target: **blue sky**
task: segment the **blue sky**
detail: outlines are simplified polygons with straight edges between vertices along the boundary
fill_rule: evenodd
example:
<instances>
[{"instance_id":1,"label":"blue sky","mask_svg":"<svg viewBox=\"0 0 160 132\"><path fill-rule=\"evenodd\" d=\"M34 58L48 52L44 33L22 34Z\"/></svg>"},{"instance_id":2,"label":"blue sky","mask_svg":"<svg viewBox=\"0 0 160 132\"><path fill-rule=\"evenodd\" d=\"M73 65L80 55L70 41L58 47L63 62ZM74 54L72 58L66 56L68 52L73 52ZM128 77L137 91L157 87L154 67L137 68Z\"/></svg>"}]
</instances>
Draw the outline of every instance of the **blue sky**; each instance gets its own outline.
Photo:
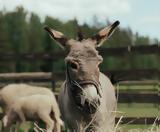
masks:
<instances>
[{"instance_id":1,"label":"blue sky","mask_svg":"<svg viewBox=\"0 0 160 132\"><path fill-rule=\"evenodd\" d=\"M85 23L83 22L91 23L93 19L93 16L97 16L98 20L105 23L107 18L111 21L118 20L121 22L121 27L131 27L131 28L134 32L138 32L142 35L147 35L151 37L152 38L158 38L160 41L160 0L0 0L0 10L6 9L7 11L11 11L15 9L15 7L19 5L23 5L25 9L29 12L34 12L38 14L43 20L46 15L47 15L58 18L64 21L75 18L77 18L80 24Z\"/></svg>"}]
</instances>

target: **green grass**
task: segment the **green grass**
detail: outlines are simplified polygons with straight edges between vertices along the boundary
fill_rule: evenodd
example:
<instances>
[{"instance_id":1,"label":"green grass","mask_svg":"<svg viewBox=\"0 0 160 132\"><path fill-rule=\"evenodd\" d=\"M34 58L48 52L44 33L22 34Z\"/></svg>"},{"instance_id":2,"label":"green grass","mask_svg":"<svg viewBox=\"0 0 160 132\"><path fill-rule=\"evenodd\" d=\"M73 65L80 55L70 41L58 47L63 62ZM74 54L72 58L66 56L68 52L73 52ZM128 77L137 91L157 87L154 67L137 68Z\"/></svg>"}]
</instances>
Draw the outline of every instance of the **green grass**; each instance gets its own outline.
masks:
<instances>
[{"instance_id":1,"label":"green grass","mask_svg":"<svg viewBox=\"0 0 160 132\"><path fill-rule=\"evenodd\" d=\"M126 85L117 85L116 87L120 89L118 90L130 90L128 91L133 90L137 90L135 91L140 90L146 90L144 91L149 90L150 92L150 90L154 91L158 91L159 87L158 84L154 84L156 85L143 85L145 86L141 85L132 85L134 86Z\"/></svg>"},{"instance_id":2,"label":"green grass","mask_svg":"<svg viewBox=\"0 0 160 132\"><path fill-rule=\"evenodd\" d=\"M120 125L119 127L119 131L117 132L160 132L160 127L151 125Z\"/></svg>"},{"instance_id":3,"label":"green grass","mask_svg":"<svg viewBox=\"0 0 160 132\"><path fill-rule=\"evenodd\" d=\"M118 103L118 109L116 110L123 112L120 114L118 114L118 116L131 117L160 117L160 106L157 105L159 104L143 103L132 103L128 104L126 103ZM154 92L158 94L158 92L160 89L157 83L153 85L131 85L133 86L127 85L118 85L118 88L119 92L133 92L137 93L142 92ZM124 125L119 125L120 131L121 132L160 132L160 128L156 127L154 127L153 131L151 131L152 125L136 125L122 124Z\"/></svg>"},{"instance_id":4,"label":"green grass","mask_svg":"<svg viewBox=\"0 0 160 132\"><path fill-rule=\"evenodd\" d=\"M122 115L128 117L155 117L160 116L160 109L159 111L158 106L153 105L155 104L142 103L138 104L140 103L133 103L129 104L121 103L119 104L118 105L118 111L120 111L124 114L121 114L118 116Z\"/></svg>"}]
</instances>

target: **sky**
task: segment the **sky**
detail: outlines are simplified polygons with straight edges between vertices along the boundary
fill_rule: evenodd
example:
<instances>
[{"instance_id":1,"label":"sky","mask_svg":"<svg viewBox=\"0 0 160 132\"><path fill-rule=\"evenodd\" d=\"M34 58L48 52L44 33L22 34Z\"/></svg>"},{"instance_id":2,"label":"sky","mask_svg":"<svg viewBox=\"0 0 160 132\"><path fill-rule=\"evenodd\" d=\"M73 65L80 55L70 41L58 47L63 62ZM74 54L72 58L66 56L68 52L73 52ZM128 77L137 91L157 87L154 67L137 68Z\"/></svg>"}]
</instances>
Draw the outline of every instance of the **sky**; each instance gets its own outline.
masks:
<instances>
[{"instance_id":1,"label":"sky","mask_svg":"<svg viewBox=\"0 0 160 132\"><path fill-rule=\"evenodd\" d=\"M91 24L94 17L95 16L97 17L99 22L106 23L107 18L108 19L112 22L112 21L119 20L121 24L119 25L122 27L130 27L134 32L138 32L141 35L148 36L152 38L158 38L160 41L160 0L0 0L0 10L2 10L13 11L16 7L21 5L29 12L34 12L37 14L44 20L45 16L47 15L53 17L58 18L61 20L65 21L76 18L78 20L79 24L87 23Z\"/></svg>"}]
</instances>

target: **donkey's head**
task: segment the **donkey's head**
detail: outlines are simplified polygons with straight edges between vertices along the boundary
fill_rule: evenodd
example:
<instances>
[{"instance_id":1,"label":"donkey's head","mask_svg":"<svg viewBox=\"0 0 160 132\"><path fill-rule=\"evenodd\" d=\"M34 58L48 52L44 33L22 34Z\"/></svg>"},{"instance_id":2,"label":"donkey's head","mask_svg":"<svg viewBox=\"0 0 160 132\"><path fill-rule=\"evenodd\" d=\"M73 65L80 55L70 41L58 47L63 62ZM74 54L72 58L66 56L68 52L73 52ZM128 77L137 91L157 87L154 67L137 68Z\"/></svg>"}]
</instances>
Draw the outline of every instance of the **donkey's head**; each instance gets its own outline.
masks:
<instances>
[{"instance_id":1,"label":"donkey's head","mask_svg":"<svg viewBox=\"0 0 160 132\"><path fill-rule=\"evenodd\" d=\"M109 26L101 30L97 34L90 38L86 39L82 39L81 41L72 39L69 39L62 34L62 33L47 27L44 28L48 31L52 38L59 42L60 46L68 51L68 54L66 58L65 57L66 67L67 85L70 89L69 90L75 101L78 107L90 113L94 113L97 109L100 104L101 92L101 86L99 80L100 71L99 70L99 65L102 61L103 60L96 49L96 47L97 47L101 46L103 42L109 38L112 34L117 26L120 24L117 20L116 22Z\"/></svg>"}]
</instances>

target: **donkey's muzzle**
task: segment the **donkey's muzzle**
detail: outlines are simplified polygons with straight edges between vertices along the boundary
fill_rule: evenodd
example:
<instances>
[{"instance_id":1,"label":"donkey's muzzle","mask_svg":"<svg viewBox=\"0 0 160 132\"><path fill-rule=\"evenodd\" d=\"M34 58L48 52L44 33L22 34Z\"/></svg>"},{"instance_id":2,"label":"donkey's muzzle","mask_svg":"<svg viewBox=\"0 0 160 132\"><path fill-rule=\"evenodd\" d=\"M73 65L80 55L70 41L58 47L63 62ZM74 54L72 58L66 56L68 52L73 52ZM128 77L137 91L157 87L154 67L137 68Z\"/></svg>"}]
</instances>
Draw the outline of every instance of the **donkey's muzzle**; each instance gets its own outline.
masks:
<instances>
[{"instance_id":1,"label":"donkey's muzzle","mask_svg":"<svg viewBox=\"0 0 160 132\"><path fill-rule=\"evenodd\" d=\"M78 83L82 86L87 85L93 85L96 89L99 96L101 97L100 87L100 83L92 80L84 80L86 81L81 81Z\"/></svg>"},{"instance_id":2,"label":"donkey's muzzle","mask_svg":"<svg viewBox=\"0 0 160 132\"><path fill-rule=\"evenodd\" d=\"M83 108L85 112L89 114L93 114L96 113L100 104L100 103L99 99L95 100L94 100L91 102L87 100L85 102Z\"/></svg>"},{"instance_id":3,"label":"donkey's muzzle","mask_svg":"<svg viewBox=\"0 0 160 132\"><path fill-rule=\"evenodd\" d=\"M88 84L90 85L85 85L82 93L81 98L80 96L81 104L80 102L81 107L83 110L84 111L89 114L91 114L95 113L100 105L100 97L97 91L97 89L94 85Z\"/></svg>"},{"instance_id":4,"label":"donkey's muzzle","mask_svg":"<svg viewBox=\"0 0 160 132\"><path fill-rule=\"evenodd\" d=\"M95 81L91 80L75 81L72 80L71 86L72 88L72 94L74 98L75 102L79 109L80 109L88 114L92 114L96 112L100 104L101 92L101 88L99 83Z\"/></svg>"}]
</instances>

